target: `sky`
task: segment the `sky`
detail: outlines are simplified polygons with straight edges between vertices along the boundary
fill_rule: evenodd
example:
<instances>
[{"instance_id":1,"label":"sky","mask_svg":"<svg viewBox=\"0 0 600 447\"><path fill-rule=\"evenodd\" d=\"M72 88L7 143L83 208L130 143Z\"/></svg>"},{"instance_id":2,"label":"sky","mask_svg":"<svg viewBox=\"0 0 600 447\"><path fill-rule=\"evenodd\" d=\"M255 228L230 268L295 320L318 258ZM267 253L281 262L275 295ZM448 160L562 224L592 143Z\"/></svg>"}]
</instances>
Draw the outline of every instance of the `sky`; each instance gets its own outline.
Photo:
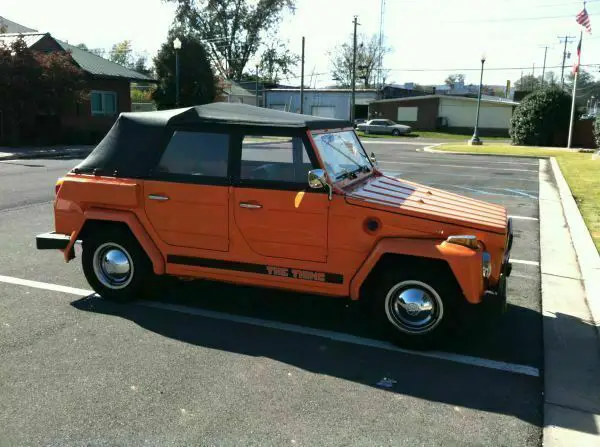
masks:
<instances>
[{"instance_id":1,"label":"sky","mask_svg":"<svg viewBox=\"0 0 600 447\"><path fill-rule=\"evenodd\" d=\"M568 0L385 0L384 27L384 43L392 50L384 59L384 69L389 70L385 81L397 83L442 84L450 73L464 73L467 83L479 84L482 53L486 58L483 84L505 85L507 80L516 81L522 74L531 74L535 67L535 75L541 74L544 57L544 46L548 46L546 66L560 76L563 48L558 36L575 36L566 49L572 54L566 63L565 74L570 70L574 61L581 28L575 21L575 16L583 7L582 1ZM47 32L72 44L85 43L88 47L109 49L115 42L130 39L135 52L154 56L165 39L174 15L174 6L161 0L105 0L101 2L88 0L30 0L3 2L0 15L31 28ZM353 17L358 15L358 32L368 35L379 33L381 0L296 0L295 12L286 13L280 25L279 35L293 51L300 53L302 36L306 37L306 84L319 87L331 84L330 52L338 45L352 38ZM600 0L587 0L587 10L591 20L592 34L584 33L581 58L581 64L596 64L586 68L600 78ZM289 84L299 84L299 77L289 80Z\"/></svg>"}]
</instances>

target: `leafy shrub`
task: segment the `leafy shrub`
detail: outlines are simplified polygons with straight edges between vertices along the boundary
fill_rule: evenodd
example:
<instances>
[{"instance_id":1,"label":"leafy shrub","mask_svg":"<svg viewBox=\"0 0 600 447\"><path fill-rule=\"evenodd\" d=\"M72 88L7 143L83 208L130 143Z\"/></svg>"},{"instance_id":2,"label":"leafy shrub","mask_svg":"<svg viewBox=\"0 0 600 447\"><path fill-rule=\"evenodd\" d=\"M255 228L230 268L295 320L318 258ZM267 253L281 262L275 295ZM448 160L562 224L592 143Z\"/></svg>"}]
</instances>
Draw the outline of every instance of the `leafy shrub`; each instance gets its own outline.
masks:
<instances>
[{"instance_id":1,"label":"leafy shrub","mask_svg":"<svg viewBox=\"0 0 600 447\"><path fill-rule=\"evenodd\" d=\"M526 96L514 111L511 121L509 132L513 144L517 145L540 146L562 146L566 144L568 133L571 103L571 96L557 87L551 87L544 89L538 90Z\"/></svg>"},{"instance_id":2,"label":"leafy shrub","mask_svg":"<svg viewBox=\"0 0 600 447\"><path fill-rule=\"evenodd\" d=\"M600 147L600 115L599 115L595 118L594 123L593 131L594 137L597 147Z\"/></svg>"}]
</instances>

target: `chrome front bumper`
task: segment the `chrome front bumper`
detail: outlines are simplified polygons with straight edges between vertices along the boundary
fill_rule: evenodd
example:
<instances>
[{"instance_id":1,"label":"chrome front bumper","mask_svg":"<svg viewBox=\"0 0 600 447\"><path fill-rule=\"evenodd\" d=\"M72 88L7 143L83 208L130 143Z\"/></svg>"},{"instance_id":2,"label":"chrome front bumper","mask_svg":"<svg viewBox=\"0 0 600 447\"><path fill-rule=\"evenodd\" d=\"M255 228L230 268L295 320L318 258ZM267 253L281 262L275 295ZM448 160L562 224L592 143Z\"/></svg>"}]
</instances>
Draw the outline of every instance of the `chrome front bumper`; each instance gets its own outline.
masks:
<instances>
[{"instance_id":1,"label":"chrome front bumper","mask_svg":"<svg viewBox=\"0 0 600 447\"><path fill-rule=\"evenodd\" d=\"M512 219L508 218L508 235L503 258L499 280L495 288L490 290L486 290L482 298L482 304L486 307L493 311L505 312L507 308L507 279L510 275L512 271L512 265L510 261L510 255L514 239Z\"/></svg>"}]
</instances>

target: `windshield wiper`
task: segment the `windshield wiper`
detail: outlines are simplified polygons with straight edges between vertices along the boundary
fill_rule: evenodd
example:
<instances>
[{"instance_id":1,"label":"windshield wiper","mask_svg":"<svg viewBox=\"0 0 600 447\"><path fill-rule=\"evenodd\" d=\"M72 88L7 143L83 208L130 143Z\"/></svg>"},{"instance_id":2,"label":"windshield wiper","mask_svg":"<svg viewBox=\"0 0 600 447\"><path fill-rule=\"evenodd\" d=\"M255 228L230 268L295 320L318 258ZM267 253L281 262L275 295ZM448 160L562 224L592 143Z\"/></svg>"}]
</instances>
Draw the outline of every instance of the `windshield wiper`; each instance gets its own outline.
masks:
<instances>
[{"instance_id":1,"label":"windshield wiper","mask_svg":"<svg viewBox=\"0 0 600 447\"><path fill-rule=\"evenodd\" d=\"M350 171L346 169L343 169L343 172L335 177L335 181L340 180L347 178L354 178L357 176L356 175L355 171Z\"/></svg>"}]
</instances>

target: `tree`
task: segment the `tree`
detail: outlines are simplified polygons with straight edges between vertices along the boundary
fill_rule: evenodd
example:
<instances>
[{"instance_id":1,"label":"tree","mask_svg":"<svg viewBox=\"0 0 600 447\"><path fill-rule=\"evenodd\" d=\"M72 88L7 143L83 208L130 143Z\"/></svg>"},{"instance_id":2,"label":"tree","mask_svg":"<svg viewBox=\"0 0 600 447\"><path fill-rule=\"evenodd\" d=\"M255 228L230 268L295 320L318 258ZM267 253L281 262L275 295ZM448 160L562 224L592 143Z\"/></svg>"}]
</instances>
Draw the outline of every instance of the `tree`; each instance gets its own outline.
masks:
<instances>
[{"instance_id":1,"label":"tree","mask_svg":"<svg viewBox=\"0 0 600 447\"><path fill-rule=\"evenodd\" d=\"M125 67L131 68L134 64L132 60L132 48L130 40L124 40L113 45L108 59Z\"/></svg>"},{"instance_id":2,"label":"tree","mask_svg":"<svg viewBox=\"0 0 600 447\"><path fill-rule=\"evenodd\" d=\"M451 74L444 81L446 85L452 89L456 88L457 84L464 84L465 79L465 75L463 74Z\"/></svg>"},{"instance_id":3,"label":"tree","mask_svg":"<svg viewBox=\"0 0 600 447\"><path fill-rule=\"evenodd\" d=\"M4 111L5 127L9 133L8 139L11 144L18 144L22 142L22 136L26 130L36 131L36 117L43 115L57 118L66 109L83 98L84 74L73 61L69 52L39 52L31 50L22 39L18 38L8 46L0 43L0 102Z\"/></svg>"},{"instance_id":4,"label":"tree","mask_svg":"<svg viewBox=\"0 0 600 447\"><path fill-rule=\"evenodd\" d=\"M85 51L89 52L98 56L103 57L105 52L103 49L99 48L89 48L85 43L81 43L77 45L76 46L76 47Z\"/></svg>"},{"instance_id":5,"label":"tree","mask_svg":"<svg viewBox=\"0 0 600 447\"><path fill-rule=\"evenodd\" d=\"M139 55L133 64L131 68L139 73L149 76L151 75L152 71L147 65L147 57L143 55Z\"/></svg>"},{"instance_id":6,"label":"tree","mask_svg":"<svg viewBox=\"0 0 600 447\"><path fill-rule=\"evenodd\" d=\"M283 11L294 6L296 0L165 0L177 5L176 14L176 20L178 24L186 28L187 32L192 34L206 45L213 62L221 75L229 79L237 80L241 79L248 62L260 49L263 36L270 31L273 31L280 21Z\"/></svg>"},{"instance_id":7,"label":"tree","mask_svg":"<svg viewBox=\"0 0 600 447\"><path fill-rule=\"evenodd\" d=\"M523 76L518 80L514 84L516 90L523 91L533 91L538 89L542 86L541 80L541 76L536 77L532 75L528 74Z\"/></svg>"},{"instance_id":8,"label":"tree","mask_svg":"<svg viewBox=\"0 0 600 447\"><path fill-rule=\"evenodd\" d=\"M512 117L509 131L513 144L522 145L550 146L566 144L566 138L568 131L570 116L571 98L569 94L557 87L550 87L539 89L527 95L515 109Z\"/></svg>"},{"instance_id":9,"label":"tree","mask_svg":"<svg viewBox=\"0 0 600 447\"><path fill-rule=\"evenodd\" d=\"M177 36L183 44L179 52L180 70L180 106L193 106L213 102L217 93L215 77L208 59L207 51L202 43L194 36L187 33L181 28L170 29L167 41L161 47L154 61L159 84L152 97L160 110L176 107L176 57L172 42Z\"/></svg>"},{"instance_id":10,"label":"tree","mask_svg":"<svg viewBox=\"0 0 600 447\"><path fill-rule=\"evenodd\" d=\"M288 45L277 39L273 39L266 47L262 54L259 67L261 76L264 81L278 84L280 76L286 76L292 73L292 69L299 63L300 57L296 54L290 51Z\"/></svg>"},{"instance_id":11,"label":"tree","mask_svg":"<svg viewBox=\"0 0 600 447\"><path fill-rule=\"evenodd\" d=\"M358 35L357 40L356 63L356 80L362 79L365 88L369 88L373 83L379 63L380 58L389 53L390 49L379 45L379 38L376 34L369 37L363 35ZM351 87L352 79L352 67L354 51L354 38L352 34L348 41L336 47L330 54L330 60L333 78L337 80L338 86L347 88ZM386 70L382 75L388 74Z\"/></svg>"}]
</instances>

